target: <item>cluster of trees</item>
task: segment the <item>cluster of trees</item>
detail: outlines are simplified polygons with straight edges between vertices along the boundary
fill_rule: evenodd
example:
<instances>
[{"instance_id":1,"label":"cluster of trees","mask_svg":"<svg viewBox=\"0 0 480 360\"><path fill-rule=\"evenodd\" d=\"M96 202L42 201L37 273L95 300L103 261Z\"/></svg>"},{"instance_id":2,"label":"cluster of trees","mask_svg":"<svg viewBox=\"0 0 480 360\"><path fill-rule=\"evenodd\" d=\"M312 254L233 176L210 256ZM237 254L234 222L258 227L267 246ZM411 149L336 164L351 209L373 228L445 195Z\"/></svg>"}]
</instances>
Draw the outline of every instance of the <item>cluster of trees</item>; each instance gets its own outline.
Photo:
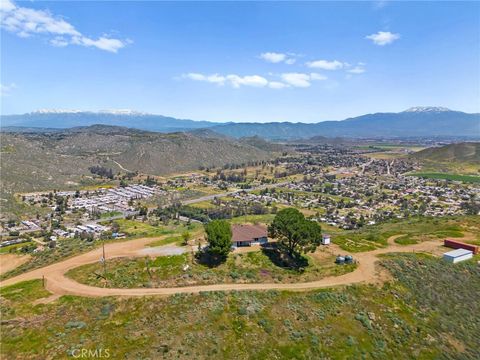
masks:
<instances>
[{"instance_id":1,"label":"cluster of trees","mask_svg":"<svg viewBox=\"0 0 480 360\"><path fill-rule=\"evenodd\" d=\"M241 183L246 182L246 175L247 173L245 168L244 171L240 173L238 172L232 172L225 174L224 172L219 170L216 175L213 176L212 180L214 181L218 181L218 180L231 182L236 183Z\"/></svg>"},{"instance_id":2,"label":"cluster of trees","mask_svg":"<svg viewBox=\"0 0 480 360\"><path fill-rule=\"evenodd\" d=\"M113 179L115 177L111 168L106 168L102 166L91 166L93 167L89 167L89 171L93 174L100 175L98 176L104 177L109 179Z\"/></svg>"},{"instance_id":3,"label":"cluster of trees","mask_svg":"<svg viewBox=\"0 0 480 360\"><path fill-rule=\"evenodd\" d=\"M480 213L480 199L471 198L469 201L464 202L461 204L461 208L464 209L467 215L476 215Z\"/></svg>"},{"instance_id":4,"label":"cluster of trees","mask_svg":"<svg viewBox=\"0 0 480 360\"><path fill-rule=\"evenodd\" d=\"M293 259L304 253L310 252L314 252L321 243L321 227L317 222L306 219L302 213L294 208L287 208L278 212L273 221L268 228L269 237L277 239L278 250L285 252ZM218 259L225 259L230 251L232 244L232 232L230 224L225 220L213 220L204 225L208 246L207 250L210 255Z\"/></svg>"},{"instance_id":5,"label":"cluster of trees","mask_svg":"<svg viewBox=\"0 0 480 360\"><path fill-rule=\"evenodd\" d=\"M309 252L313 252L321 243L321 227L317 222L306 219L300 211L294 208L287 208L278 212L273 221L268 228L269 237L276 238L279 249L286 251L291 256L298 254Z\"/></svg>"},{"instance_id":6,"label":"cluster of trees","mask_svg":"<svg viewBox=\"0 0 480 360\"><path fill-rule=\"evenodd\" d=\"M249 161L245 163L237 164L232 163L228 164L226 164L221 168L225 170L229 169L232 170L248 167L260 166L264 167L269 164L269 162L264 160L261 160L257 161ZM208 167L201 165L203 166L199 166L199 170L209 172L215 167Z\"/></svg>"},{"instance_id":7,"label":"cluster of trees","mask_svg":"<svg viewBox=\"0 0 480 360\"><path fill-rule=\"evenodd\" d=\"M211 208L202 209L190 206L183 206L177 209L179 215L191 218L200 221L204 223L210 220L223 219L229 219L236 217L247 215L258 215L277 212L275 206L270 209L263 205L258 203L247 204L243 203L229 202L222 206L218 206Z\"/></svg>"}]
</instances>

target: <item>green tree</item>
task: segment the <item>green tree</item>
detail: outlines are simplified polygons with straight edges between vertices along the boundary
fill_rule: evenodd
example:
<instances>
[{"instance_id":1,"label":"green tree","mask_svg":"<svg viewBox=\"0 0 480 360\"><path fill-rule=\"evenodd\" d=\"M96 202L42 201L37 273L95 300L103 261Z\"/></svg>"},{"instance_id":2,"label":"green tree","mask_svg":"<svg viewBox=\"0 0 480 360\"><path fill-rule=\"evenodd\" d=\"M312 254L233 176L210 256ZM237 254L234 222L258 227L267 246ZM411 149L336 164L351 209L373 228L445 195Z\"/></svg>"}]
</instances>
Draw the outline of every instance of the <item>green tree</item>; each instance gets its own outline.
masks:
<instances>
[{"instance_id":1,"label":"green tree","mask_svg":"<svg viewBox=\"0 0 480 360\"><path fill-rule=\"evenodd\" d=\"M287 208L278 212L268 229L269 236L277 239L279 248L287 251L290 256L308 252L313 252L321 243L321 227L317 222L305 219L304 215L301 212L294 208Z\"/></svg>"},{"instance_id":2,"label":"green tree","mask_svg":"<svg viewBox=\"0 0 480 360\"><path fill-rule=\"evenodd\" d=\"M181 236L182 236L183 243L184 245L188 245L188 242L191 238L191 233L188 231L184 231L186 232L183 232Z\"/></svg>"},{"instance_id":3,"label":"green tree","mask_svg":"<svg viewBox=\"0 0 480 360\"><path fill-rule=\"evenodd\" d=\"M209 245L208 249L209 253L215 256L222 257L226 257L230 251L232 245L231 241L232 237L232 233L230 225L227 221L223 220L215 220L208 223L204 226L206 231L207 239Z\"/></svg>"}]
</instances>

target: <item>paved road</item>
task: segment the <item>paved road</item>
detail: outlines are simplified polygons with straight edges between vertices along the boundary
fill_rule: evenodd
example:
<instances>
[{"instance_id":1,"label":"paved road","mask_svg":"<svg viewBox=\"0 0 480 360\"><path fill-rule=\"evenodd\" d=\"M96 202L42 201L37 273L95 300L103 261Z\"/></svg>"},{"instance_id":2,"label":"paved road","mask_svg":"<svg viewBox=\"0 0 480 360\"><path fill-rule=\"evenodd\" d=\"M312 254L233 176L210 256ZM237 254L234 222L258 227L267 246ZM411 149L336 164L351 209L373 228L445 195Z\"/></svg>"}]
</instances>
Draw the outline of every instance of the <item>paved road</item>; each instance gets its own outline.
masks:
<instances>
[{"instance_id":1,"label":"paved road","mask_svg":"<svg viewBox=\"0 0 480 360\"><path fill-rule=\"evenodd\" d=\"M270 289L298 291L366 282L373 283L381 281L382 277L375 265L378 260L378 255L393 252L423 252L438 253L442 242L438 240L422 242L418 244L401 246L393 242L401 234L389 238L389 245L385 248L355 254L355 259L359 262L356 271L339 276L334 276L311 282L291 283L280 284L276 283L228 284L206 285L166 288L135 288L131 289L115 288L100 288L79 283L63 275L69 270L87 264L99 261L102 253L101 248L92 251L6 280L2 282L1 286L11 285L22 281L41 278L45 276L47 289L53 294L54 300L60 295L73 295L90 297L113 296L135 296L158 295L169 295L181 293L198 293L204 291L255 290L266 290ZM142 249L149 243L160 238L144 238L120 243L113 243L105 245L107 258L145 256ZM332 244L329 251L333 253L346 253Z\"/></svg>"}]
</instances>

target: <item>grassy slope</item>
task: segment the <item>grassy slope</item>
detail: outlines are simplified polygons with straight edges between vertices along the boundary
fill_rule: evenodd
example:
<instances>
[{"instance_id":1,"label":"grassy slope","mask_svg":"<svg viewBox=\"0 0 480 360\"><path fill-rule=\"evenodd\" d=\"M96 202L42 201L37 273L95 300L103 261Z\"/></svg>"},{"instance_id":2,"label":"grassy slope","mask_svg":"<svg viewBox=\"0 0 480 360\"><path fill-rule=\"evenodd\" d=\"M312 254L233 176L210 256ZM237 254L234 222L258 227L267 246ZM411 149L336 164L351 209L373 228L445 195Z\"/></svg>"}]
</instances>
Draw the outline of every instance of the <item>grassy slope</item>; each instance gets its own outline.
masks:
<instances>
[{"instance_id":1,"label":"grassy slope","mask_svg":"<svg viewBox=\"0 0 480 360\"><path fill-rule=\"evenodd\" d=\"M458 216L456 217L435 218L417 217L408 219L393 221L371 226L367 226L359 230L351 231L345 231L337 230L330 231L332 234L332 241L341 246L344 250L353 252L373 250L378 247L386 246L389 236L404 234L395 241L401 244L410 244L432 239L451 237L462 237L465 232L476 234L480 234L480 219L475 216Z\"/></svg>"},{"instance_id":2,"label":"grassy slope","mask_svg":"<svg viewBox=\"0 0 480 360\"><path fill-rule=\"evenodd\" d=\"M480 172L480 142L471 142L469 143L461 143L451 144L440 147L433 147L422 150L411 155L412 158L419 160L422 164L422 171L426 173L439 173L469 174L478 175Z\"/></svg>"},{"instance_id":3,"label":"grassy slope","mask_svg":"<svg viewBox=\"0 0 480 360\"><path fill-rule=\"evenodd\" d=\"M434 258L409 254L385 259L385 266L391 270L396 280L380 288L366 285L301 293L271 291L259 292L206 293L198 295L181 295L168 297L118 298L83 298L64 296L56 303L33 306L15 296L25 284L1 290L1 305L4 321L1 353L4 358L55 359L65 358L74 349L110 349L113 358L198 359L299 359L325 358L354 359L446 359L457 358L474 359L480 357L480 318L474 315L480 312L477 296L480 291L480 270L474 262L453 265ZM38 280L35 285L39 292L42 286Z\"/></svg>"}]
</instances>

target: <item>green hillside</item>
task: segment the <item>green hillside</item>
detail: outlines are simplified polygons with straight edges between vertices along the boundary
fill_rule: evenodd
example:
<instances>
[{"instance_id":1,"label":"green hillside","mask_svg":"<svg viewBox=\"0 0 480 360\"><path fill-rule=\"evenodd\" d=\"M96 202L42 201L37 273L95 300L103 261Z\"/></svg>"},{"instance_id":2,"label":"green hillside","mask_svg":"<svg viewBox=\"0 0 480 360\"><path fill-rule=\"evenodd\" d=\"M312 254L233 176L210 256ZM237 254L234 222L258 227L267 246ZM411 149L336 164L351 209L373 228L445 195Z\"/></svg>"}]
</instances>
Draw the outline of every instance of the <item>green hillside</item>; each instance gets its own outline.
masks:
<instances>
[{"instance_id":1,"label":"green hillside","mask_svg":"<svg viewBox=\"0 0 480 360\"><path fill-rule=\"evenodd\" d=\"M423 166L423 171L438 172L452 172L470 174L477 174L480 170L480 142L465 142L452 144L439 147L433 147L422 150L411 155L412 158L418 160Z\"/></svg>"},{"instance_id":2,"label":"green hillside","mask_svg":"<svg viewBox=\"0 0 480 360\"><path fill-rule=\"evenodd\" d=\"M413 155L415 158L420 159L432 161L445 162L455 161L466 162L480 162L480 142L466 142L460 143L451 144L440 147L434 147L425 149L418 152Z\"/></svg>"},{"instance_id":3,"label":"green hillside","mask_svg":"<svg viewBox=\"0 0 480 360\"><path fill-rule=\"evenodd\" d=\"M61 131L37 133L2 133L1 163L2 173L2 205L7 212L15 192L37 191L51 189L64 189L86 185L92 182L92 175L87 168L97 165L112 169L114 173L137 172L154 175L160 175L197 170L200 166L209 167L222 166L229 163L238 164L270 158L273 153L239 141L218 136L200 136L190 133L176 133L164 134L110 126L97 125L89 127L77 128Z\"/></svg>"}]
</instances>

